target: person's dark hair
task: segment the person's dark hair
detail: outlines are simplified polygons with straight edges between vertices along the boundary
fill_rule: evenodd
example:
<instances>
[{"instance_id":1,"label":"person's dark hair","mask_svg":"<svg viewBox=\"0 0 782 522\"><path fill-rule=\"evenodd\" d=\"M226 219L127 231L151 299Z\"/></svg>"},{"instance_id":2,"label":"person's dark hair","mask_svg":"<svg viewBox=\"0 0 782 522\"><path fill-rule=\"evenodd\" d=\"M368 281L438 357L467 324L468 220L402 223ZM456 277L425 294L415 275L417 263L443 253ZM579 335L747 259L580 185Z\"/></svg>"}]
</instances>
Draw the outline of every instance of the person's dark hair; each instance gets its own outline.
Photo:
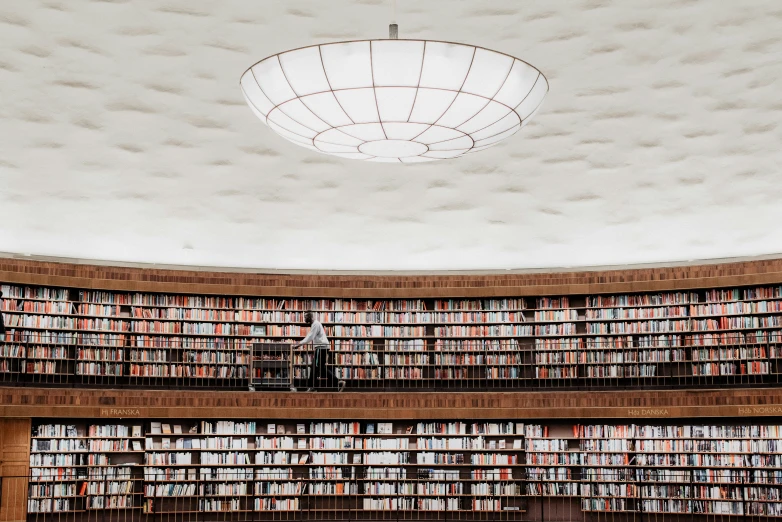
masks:
<instances>
[{"instance_id":1,"label":"person's dark hair","mask_svg":"<svg viewBox=\"0 0 782 522\"><path fill-rule=\"evenodd\" d=\"M311 324L315 321L314 313L310 311L307 311L304 315L304 319L306 323Z\"/></svg>"}]
</instances>

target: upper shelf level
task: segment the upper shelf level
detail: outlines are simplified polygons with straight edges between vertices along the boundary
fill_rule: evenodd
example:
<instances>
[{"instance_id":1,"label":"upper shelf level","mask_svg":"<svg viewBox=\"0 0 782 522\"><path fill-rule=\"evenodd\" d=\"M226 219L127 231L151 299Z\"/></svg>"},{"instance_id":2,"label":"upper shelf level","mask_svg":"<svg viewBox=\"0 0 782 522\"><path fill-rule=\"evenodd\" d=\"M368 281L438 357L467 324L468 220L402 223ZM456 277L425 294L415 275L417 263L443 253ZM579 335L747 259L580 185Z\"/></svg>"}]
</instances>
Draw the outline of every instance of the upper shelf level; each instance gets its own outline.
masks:
<instances>
[{"instance_id":1,"label":"upper shelf level","mask_svg":"<svg viewBox=\"0 0 782 522\"><path fill-rule=\"evenodd\" d=\"M425 390L549 389L747 386L777 385L782 374L782 285L753 286L610 294L385 299L255 296L123 291L90 288L4 284L1 307L7 328L6 343L0 347L0 380L5 382L103 386L247 388L254 382L305 384L312 359L311 351L293 351L279 357L284 364L253 364L261 352L252 348L269 343L290 345L308 332L304 311L316 310L332 343L333 356L329 363L337 377L348 382L348 389Z\"/></svg>"}]
</instances>

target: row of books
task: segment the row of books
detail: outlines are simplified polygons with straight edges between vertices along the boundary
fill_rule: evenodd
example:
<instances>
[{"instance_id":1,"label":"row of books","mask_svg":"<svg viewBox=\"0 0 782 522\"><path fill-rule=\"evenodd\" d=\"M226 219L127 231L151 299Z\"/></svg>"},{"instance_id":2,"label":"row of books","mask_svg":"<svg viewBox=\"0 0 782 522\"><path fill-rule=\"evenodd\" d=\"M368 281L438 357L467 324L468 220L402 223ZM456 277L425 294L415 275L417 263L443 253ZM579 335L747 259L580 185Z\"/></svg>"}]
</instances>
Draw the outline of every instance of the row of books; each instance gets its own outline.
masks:
<instances>
[{"instance_id":1,"label":"row of books","mask_svg":"<svg viewBox=\"0 0 782 522\"><path fill-rule=\"evenodd\" d=\"M58 513L71 511L72 503L72 499L55 499L51 498L45 499L39 499L29 498L27 505L27 513Z\"/></svg>"},{"instance_id":2,"label":"row of books","mask_svg":"<svg viewBox=\"0 0 782 522\"><path fill-rule=\"evenodd\" d=\"M588 334L576 334L571 323L540 326L536 327L532 346L520 343L511 337L533 336L531 332L505 326L457 327L437 328L435 334L445 336L435 339L432 349L436 352L458 353L473 352L569 351L584 350L599 351L709 346L734 347L752 347L752 345L775 344L782 342L782 330L760 330L752 332L729 332L713 330L709 333L660 335L668 329L654 330L658 322L644 323L617 323L592 325L594 331ZM208 332L178 333L173 337L126 334L89 334L50 330L34 331L9 327L6 338L7 347L0 353L0 357L46 357L48 353L61 352L64 347L55 345L76 345L82 348L69 357L97 358L104 357L119 359L119 352L99 351L109 347L133 347L147 349L147 353L135 351L133 357L156 357L151 350L175 352L184 349L202 351L201 357L223 357L206 352L242 353L247 356L251 347L250 339L236 337L224 338L204 338L197 335L229 335ZM375 341L356 339L333 339L334 352L359 352L430 351L427 339L400 339L384 338L385 333ZM777 318L766 318L757 322L769 325L760 327L777 328L782 326ZM410 338L410 331L395 328L387 334ZM467 339L482 336L507 337L507 339ZM771 346L778 358L779 347ZM283 343L292 343L292 339L279 339ZM263 338L264 343L273 339ZM617 337L602 337L613 334Z\"/></svg>"},{"instance_id":3,"label":"row of books","mask_svg":"<svg viewBox=\"0 0 782 522\"><path fill-rule=\"evenodd\" d=\"M343 299L324 300L290 299L275 299L261 298L173 295L111 292L107 291L85 291L79 291L78 298L81 303L162 307L212 308L220 309L233 308L255 310L336 310L347 311L388 310L392 311L425 310L425 301L416 299L382 301ZM434 310L471 309L476 306L483 310L522 309L526 308L524 300L519 298L510 299L448 300L438 300L434 302ZM24 287L13 285L2 285L2 289L7 298L13 298L66 301L69 297L67 290L38 287Z\"/></svg>"},{"instance_id":4,"label":"row of books","mask_svg":"<svg viewBox=\"0 0 782 522\"><path fill-rule=\"evenodd\" d=\"M706 293L706 302L717 302L747 300L746 301L765 299L778 299L782 298L782 286L772 286L770 287L764 287L748 288L741 290L737 289L717 290L708 290Z\"/></svg>"},{"instance_id":5,"label":"row of books","mask_svg":"<svg viewBox=\"0 0 782 522\"><path fill-rule=\"evenodd\" d=\"M16 301L9 299L4 302L2 309L7 312L20 312L32 315L8 314L8 320L22 326L48 327L48 324L36 324L35 317L47 319L47 314L68 319L67 328L125 331L144 331L136 328L159 329L164 322L169 322L177 328L184 324L201 321L227 324L246 323L264 325L272 335L280 335L278 325L291 325L296 328L305 323L304 312L282 312L240 311L176 308L132 308L129 314L117 306L107 305L82 304L77 307L70 303L51 301ZM584 318L591 325L601 321L639 320L725 316L720 319L754 319L758 317L736 317L763 314L782 313L782 301L756 301L754 302L718 303L693 306L671 306L656 308L611 308L587 309ZM373 327L385 324L520 323L529 321L523 312L425 312L421 313L331 312L323 312L318 318L326 325L377 323ZM535 311L533 318L534 322L557 322L580 321L577 309ZM731 321L725 321L722 328L738 327ZM333 330L332 335L340 335L339 331ZM156 325L145 327L132 325Z\"/></svg>"},{"instance_id":6,"label":"row of books","mask_svg":"<svg viewBox=\"0 0 782 522\"><path fill-rule=\"evenodd\" d=\"M401 299L380 301L348 299L288 299L152 294L86 290L78 291L78 298L67 289L4 284L0 288L7 298L52 301L72 301L81 303L129 306L196 308L267 310L311 310L358 311L384 310L401 311L426 310L426 301L419 299ZM587 297L586 306L591 308L665 306L700 303L699 292L666 292L653 294L601 295ZM433 302L433 310L517 310L526 309L526 301L521 298L500 299L440 299ZM721 289L705 290L704 295L706 303L748 301L767 299L780 299L782 292L780 285L741 289ZM545 297L536 299L537 309L570 309L569 297L551 298Z\"/></svg>"},{"instance_id":7,"label":"row of books","mask_svg":"<svg viewBox=\"0 0 782 522\"><path fill-rule=\"evenodd\" d=\"M633 362L596 365L585 365L581 371L576 362L557 357L551 357L545 361L538 361L539 366L535 366L531 373L524 372L520 366L484 366L480 374L470 373L467 366L455 367L428 365L410 361L407 366L360 367L352 366L339 366L334 369L335 376L343 380L369 381L374 380L476 380L506 380L529 379L547 380L560 379L605 379L666 377L658 373L658 365ZM125 377L155 379L204 379L244 381L250 376L244 365L216 363L204 365L196 363L162 364L154 363L132 364L127 368L121 363L94 363L78 362L72 369L63 362L49 361L29 361L17 364L10 360L0 361L0 373L16 373L56 377L64 379L72 375L100 378L106 377L117 378ZM678 376L710 377L771 375L777 373L768 361L749 361L745 363L717 362L689 365L689 373L682 373ZM253 374L256 379L287 380L287 373L255 370ZM306 379L309 375L309 368L296 368L293 373L294 379ZM427 366L435 367L431 373L424 371Z\"/></svg>"},{"instance_id":8,"label":"row of books","mask_svg":"<svg viewBox=\"0 0 782 522\"><path fill-rule=\"evenodd\" d=\"M744 375L767 375L771 373L771 367L768 362L758 361L751 361L744 363L732 363L728 362L716 363L692 364L692 376L721 376Z\"/></svg>"},{"instance_id":9,"label":"row of books","mask_svg":"<svg viewBox=\"0 0 782 522\"><path fill-rule=\"evenodd\" d=\"M782 300L764 301L715 302L706 304L683 306L670 306L648 307L637 308L627 307L615 307L590 308L586 310L584 318L588 321L636 319L694 318L708 316L731 316L763 314L782 312ZM577 316L571 320L578 320Z\"/></svg>"},{"instance_id":10,"label":"row of books","mask_svg":"<svg viewBox=\"0 0 782 522\"><path fill-rule=\"evenodd\" d=\"M40 453L30 454L29 463L30 467L55 467L78 466L101 466L110 464L107 456L103 454L80 454L68 453L64 454L58 453L52 454Z\"/></svg>"},{"instance_id":11,"label":"row of books","mask_svg":"<svg viewBox=\"0 0 782 522\"><path fill-rule=\"evenodd\" d=\"M602 295L587 297L587 307L596 308L631 307L662 306L680 305L699 302L699 297L697 293L693 292L670 292L666 293L629 295Z\"/></svg>"},{"instance_id":12,"label":"row of books","mask_svg":"<svg viewBox=\"0 0 782 522\"><path fill-rule=\"evenodd\" d=\"M195 336L171 337L116 333L80 333L65 331L45 331L23 330L9 327L6 333L5 343L77 345L82 346L111 347L132 347L156 349L191 349L229 351L244 351L252 349L249 339L237 338L226 339L216 338L207 338Z\"/></svg>"},{"instance_id":13,"label":"row of books","mask_svg":"<svg viewBox=\"0 0 782 522\"><path fill-rule=\"evenodd\" d=\"M5 311L24 312L38 314L72 315L142 319L160 319L176 321L218 321L258 323L304 323L304 311L256 310L248 309L235 311L226 309L159 307L147 308L133 306L127 309L119 305L82 303L77 305L63 301L31 301L7 298L1 309ZM782 300L754 300L745 301L713 302L705 304L685 306L663 305L619 305L615 307L602 307L586 308L585 320L651 319L724 315L760 314L782 312ZM526 322L527 318L521 310L485 311L490 309L479 311L439 312L373 312L321 311L319 317L323 323L463 323ZM576 308L534 311L534 321L579 321L579 316ZM638 309L630 306L643 306Z\"/></svg>"},{"instance_id":14,"label":"row of books","mask_svg":"<svg viewBox=\"0 0 782 522\"><path fill-rule=\"evenodd\" d=\"M259 298L147 294L137 293L131 294L103 291L80 291L77 302L81 304L116 306L209 309L223 310L228 309L270 311L280 310L357 311L422 311L426 309L426 303L420 299L380 301L344 299L275 299ZM525 309L526 305L522 299L485 299L473 301L440 300L434 302L434 310L469 309L477 308L483 310ZM24 287L13 285L3 285L2 288L7 298L67 301L70 297L67 289L55 289L39 287Z\"/></svg>"},{"instance_id":15,"label":"row of books","mask_svg":"<svg viewBox=\"0 0 782 522\"><path fill-rule=\"evenodd\" d=\"M681 348L633 349L627 347L608 351L592 349L548 346L545 350L530 352L537 362L561 362L550 358L564 357L568 362L593 363L649 362L732 360L778 358L782 353L782 348L762 346L719 346L702 345L688 350ZM250 357L248 352L197 350L181 350L169 351L161 349L81 348L72 353L65 346L35 345L28 346L8 343L0 347L0 356L10 358L47 359L59 359L89 362L162 362L249 365ZM436 351L431 361L439 365L464 365L468 366L522 364L524 360L520 351L503 350L499 352L478 353L474 352ZM333 355L336 365L393 365L398 359L407 362L412 357L416 357L417 364L429 364L428 352L419 351L414 355L396 355L397 351L373 351L337 352ZM293 364L307 365L311 363L312 352L293 352Z\"/></svg>"},{"instance_id":16,"label":"row of books","mask_svg":"<svg viewBox=\"0 0 782 522\"><path fill-rule=\"evenodd\" d=\"M224 310L228 309L270 311L283 310L356 311L426 311L426 303L422 300L409 300L367 301L336 299L332 300L241 298L153 294L129 294L101 291L80 291L77 304L163 308L180 308ZM659 294L592 296L587 298L586 308L671 306L697 303L701 300L696 292L670 292ZM518 299L457 299L435 300L433 309L437 311L460 310L523 310L527 308L525 300ZM738 289L726 290L710 290L705 293L707 303L720 302L734 302L744 300L777 299L778 287L745 288L742 295ZM67 301L69 297L68 290L38 287L22 287L14 285L2 285L8 299L25 299L49 301ZM571 309L568 297L557 298L539 298L536 302L538 309Z\"/></svg>"},{"instance_id":17,"label":"row of books","mask_svg":"<svg viewBox=\"0 0 782 522\"><path fill-rule=\"evenodd\" d=\"M379 510L386 511L457 511L461 509L459 499L455 498L419 498L419 499L408 497L387 497L385 498L364 498L362 505L363 510L368 511L375 511ZM487 500L475 502L489 502ZM472 509L478 511L484 509ZM477 507L479 508L484 504L481 504Z\"/></svg>"},{"instance_id":18,"label":"row of books","mask_svg":"<svg viewBox=\"0 0 782 522\"><path fill-rule=\"evenodd\" d=\"M762 515L779 516L782 512L779 505L762 502L724 501L669 499L646 499L630 500L623 498L591 498L582 500L582 510L600 512L631 512L668 514L745 515L745 503L748 507L746 515Z\"/></svg>"},{"instance_id":19,"label":"row of books","mask_svg":"<svg viewBox=\"0 0 782 522\"><path fill-rule=\"evenodd\" d=\"M68 290L63 288L49 288L37 286L28 286L24 287L15 285L4 284L0 286L0 290L4 294L4 298L10 298L33 299L51 301L66 301L68 298Z\"/></svg>"},{"instance_id":20,"label":"row of books","mask_svg":"<svg viewBox=\"0 0 782 522\"><path fill-rule=\"evenodd\" d=\"M446 453L431 450L470 451L469 463L480 465L514 465L519 463L514 453L495 454L478 452L506 448L505 441L490 437L509 435L523 435L527 437L524 449L528 465L561 467L575 464L585 466L720 468L725 467L755 469L772 473L764 476L745 476L741 479L777 481L777 469L782 469L782 457L779 453L782 427L773 425L720 426L716 425L654 426L646 425L574 425L571 436L579 441L578 451L570 449L568 438L540 439L549 435L544 426L503 423L424 422L395 428L394 423L318 422L297 425L287 437L285 425L268 424L261 435L255 422L202 421L199 426L186 426L152 422L145 444L145 460L149 466L191 464L193 460L190 452L169 450L192 449L233 450L200 453L200 463L210 465L250 464L229 459L230 455L250 455L249 450L278 449L362 449L358 459L346 452L307 452L313 463L327 466L345 464L366 464L390 466L411 463L413 454L421 464L459 463L468 461L463 453ZM43 424L35 427L32 441L30 461L32 467L104 466L109 464L108 456L97 453L83 455L89 450L96 452L131 452L130 437L141 438L141 426L93 425L79 435L75 425ZM254 458L265 463L268 454L270 463L287 465L302 461L290 458L287 451L259 451ZM190 432L188 438L180 437L172 448L165 434ZM411 435L385 438L356 436L375 433L375 425L379 434L401 433ZM515 439L512 448L521 450L521 439ZM394 451L412 449L411 441L420 452ZM191 441L191 448L184 447L184 441Z\"/></svg>"}]
</instances>

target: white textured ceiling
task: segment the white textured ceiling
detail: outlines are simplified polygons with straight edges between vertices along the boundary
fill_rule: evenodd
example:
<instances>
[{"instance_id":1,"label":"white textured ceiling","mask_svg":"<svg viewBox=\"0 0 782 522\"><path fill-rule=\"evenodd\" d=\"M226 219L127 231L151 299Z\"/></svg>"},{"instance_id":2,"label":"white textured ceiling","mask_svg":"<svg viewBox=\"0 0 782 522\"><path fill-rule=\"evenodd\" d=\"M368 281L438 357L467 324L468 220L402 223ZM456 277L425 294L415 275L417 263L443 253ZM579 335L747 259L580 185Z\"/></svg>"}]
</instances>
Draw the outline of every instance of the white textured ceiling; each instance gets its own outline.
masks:
<instances>
[{"instance_id":1,"label":"white textured ceiling","mask_svg":"<svg viewBox=\"0 0 782 522\"><path fill-rule=\"evenodd\" d=\"M245 106L238 85L239 75L255 61L285 49L324 42L385 36L390 16L390 0L3 0L0 11L0 251L119 261L288 269L452 269L557 267L671 261L782 252L782 4L777 0L712 1L584 0L398 0L399 36L464 42L515 55L541 69L550 81L550 94L535 120L503 145L456 160L408 166L362 163L311 153L272 134Z\"/></svg>"}]
</instances>

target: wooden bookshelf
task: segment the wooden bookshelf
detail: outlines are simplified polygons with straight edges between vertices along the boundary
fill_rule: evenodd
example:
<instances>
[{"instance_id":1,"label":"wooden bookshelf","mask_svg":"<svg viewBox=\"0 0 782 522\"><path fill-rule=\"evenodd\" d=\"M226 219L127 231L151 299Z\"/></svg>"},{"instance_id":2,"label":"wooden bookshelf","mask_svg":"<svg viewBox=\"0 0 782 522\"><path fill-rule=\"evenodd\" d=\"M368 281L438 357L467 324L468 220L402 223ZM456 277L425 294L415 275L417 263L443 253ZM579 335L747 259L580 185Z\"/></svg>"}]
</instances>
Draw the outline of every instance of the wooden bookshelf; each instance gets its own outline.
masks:
<instances>
[{"instance_id":1,"label":"wooden bookshelf","mask_svg":"<svg viewBox=\"0 0 782 522\"><path fill-rule=\"evenodd\" d=\"M447 423L417 422L252 421L189 420L143 421L143 427L115 425L111 431L104 425L97 433L122 434L97 438L95 425L77 424L36 423L33 429L28 511L36 517L86 511L100 504L111 510L141 509L146 514L208 513L214 511L247 512L307 511L312 512L379 512L388 514L392 511L429 512L457 512L498 511L518 519L523 511L523 425L510 422ZM91 446L102 452L93 454L89 465L80 464ZM124 451L131 443L140 443L144 451ZM127 458L120 465L116 460L120 454ZM122 494L123 502L109 500ZM120 450L103 450L107 445Z\"/></svg>"},{"instance_id":2,"label":"wooden bookshelf","mask_svg":"<svg viewBox=\"0 0 782 522\"><path fill-rule=\"evenodd\" d=\"M254 381L253 346L262 343L285 346L305 335L304 310L316 310L333 344L331 364L337 377L347 381L349 389L480 389L510 389L674 387L773 385L782 381L782 286L694 290L664 293L480 299L304 299L119 292L30 286L3 285L2 308L8 331L5 344L0 345L0 380L10 383L247 389ZM289 354L294 382L306 382L312 355L306 349Z\"/></svg>"},{"instance_id":3,"label":"wooden bookshelf","mask_svg":"<svg viewBox=\"0 0 782 522\"><path fill-rule=\"evenodd\" d=\"M106 424L84 421L59 423L52 419L33 422L30 450L29 517L43 518L100 509L115 513L135 511L140 517L219 512L254 512L262 519L273 519L278 512L298 512L303 519L319 521L319 513L333 513L336 520L370 517L394 519L400 511L421 514L453 511L455 519L474 520L487 510L506 520L523 520L526 511L576 501L584 517L597 512L628 520L640 514L782 517L782 426L771 423L686 424L679 422L624 424L526 423L520 420L464 421L378 421L145 419ZM73 464L72 457L91 455L101 464ZM42 464L48 459L61 459L49 467ZM144 449L135 451L134 441Z\"/></svg>"},{"instance_id":4,"label":"wooden bookshelf","mask_svg":"<svg viewBox=\"0 0 782 522\"><path fill-rule=\"evenodd\" d=\"M35 423L32 429L30 451L30 471L27 507L28 515L75 513L99 510L131 510L140 508L140 476L137 472L139 459L143 453L142 423L132 425L116 424Z\"/></svg>"}]
</instances>

